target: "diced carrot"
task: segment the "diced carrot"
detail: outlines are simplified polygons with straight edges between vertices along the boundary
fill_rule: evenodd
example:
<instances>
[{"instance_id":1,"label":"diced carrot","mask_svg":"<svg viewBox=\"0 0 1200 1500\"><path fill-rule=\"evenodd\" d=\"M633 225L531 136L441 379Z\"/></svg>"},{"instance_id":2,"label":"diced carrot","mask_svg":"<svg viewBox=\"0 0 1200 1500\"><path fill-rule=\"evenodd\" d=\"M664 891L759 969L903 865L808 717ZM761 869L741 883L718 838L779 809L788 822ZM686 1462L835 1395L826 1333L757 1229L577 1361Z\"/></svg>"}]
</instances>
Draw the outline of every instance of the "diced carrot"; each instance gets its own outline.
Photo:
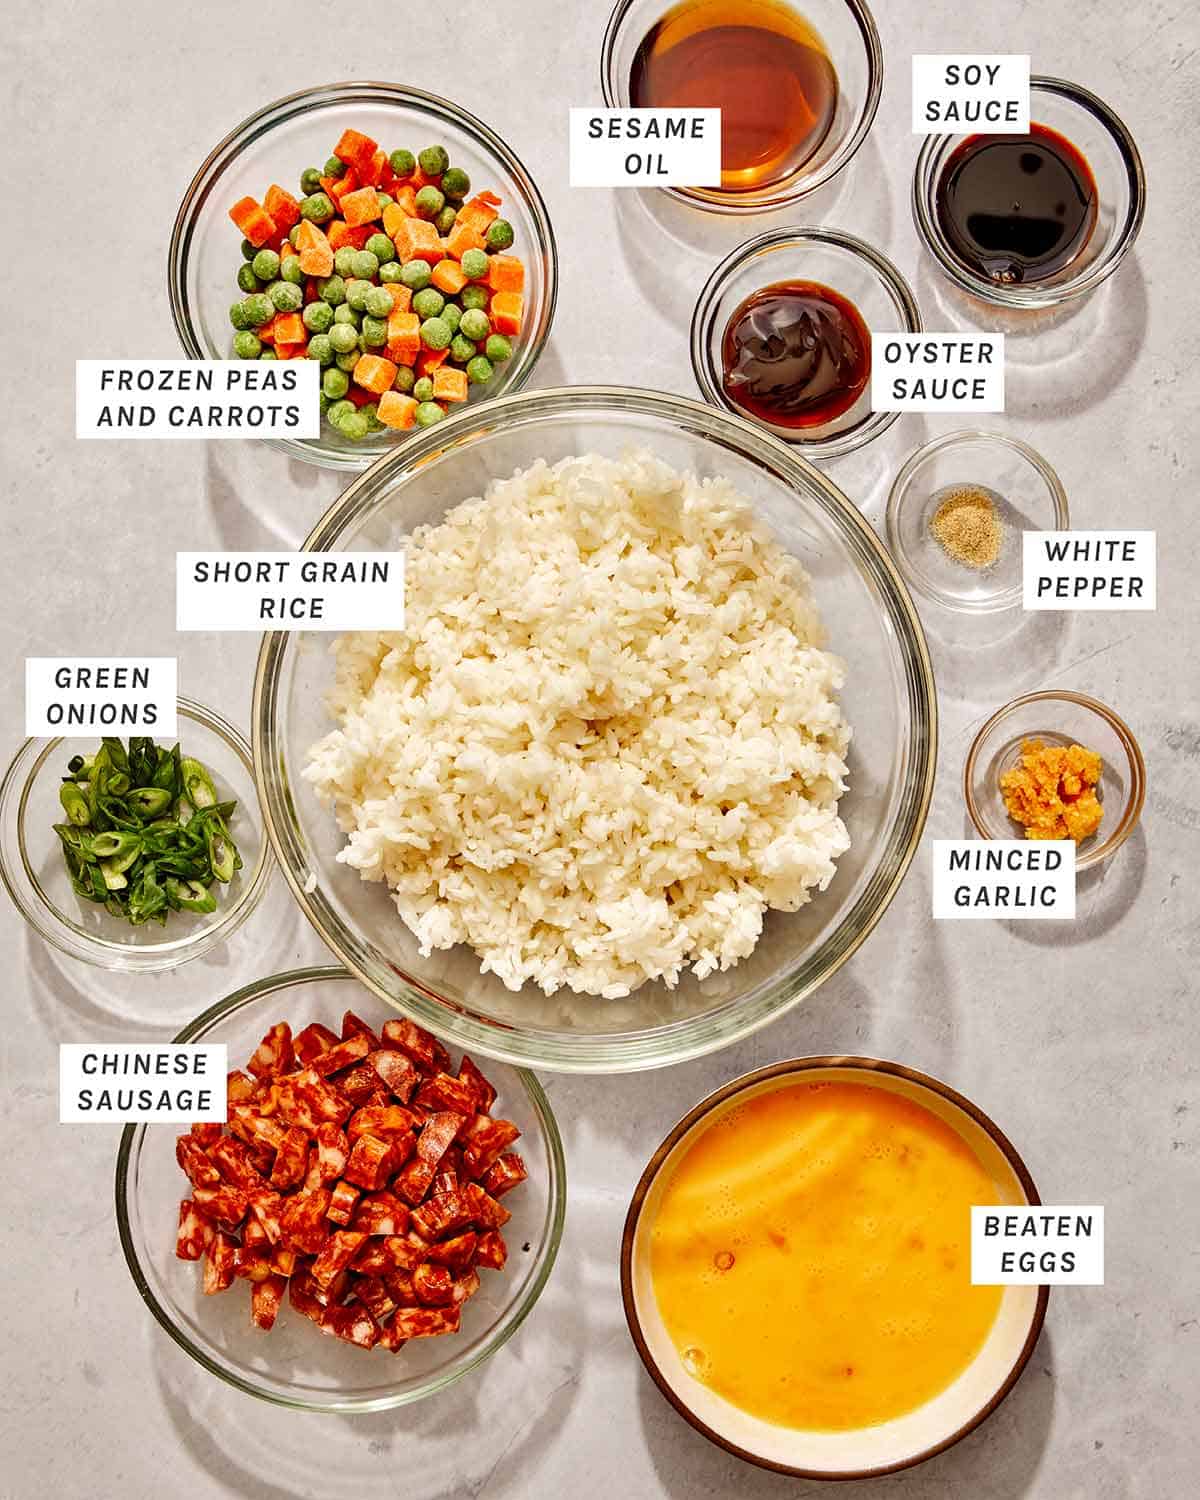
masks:
<instances>
[{"instance_id":1,"label":"diced carrot","mask_svg":"<svg viewBox=\"0 0 1200 1500\"><path fill-rule=\"evenodd\" d=\"M398 367L391 360L372 354L364 353L354 366L353 379L360 386L379 395L393 387Z\"/></svg>"},{"instance_id":2,"label":"diced carrot","mask_svg":"<svg viewBox=\"0 0 1200 1500\"><path fill-rule=\"evenodd\" d=\"M397 364L413 365L420 351L420 318L415 314L405 311L396 311L388 318L388 340L386 348L387 358Z\"/></svg>"},{"instance_id":3,"label":"diced carrot","mask_svg":"<svg viewBox=\"0 0 1200 1500\"><path fill-rule=\"evenodd\" d=\"M483 233L460 216L454 224L446 241L446 253L457 260L461 260L463 254L470 249L484 249L486 244Z\"/></svg>"},{"instance_id":4,"label":"diced carrot","mask_svg":"<svg viewBox=\"0 0 1200 1500\"><path fill-rule=\"evenodd\" d=\"M494 292L523 292L524 284L524 266L519 258L505 254L494 254L489 259L487 283Z\"/></svg>"},{"instance_id":5,"label":"diced carrot","mask_svg":"<svg viewBox=\"0 0 1200 1500\"><path fill-rule=\"evenodd\" d=\"M340 248L363 249L373 230L372 226L368 225L350 227L343 220L337 219L330 222L327 228L327 236L330 246L335 250Z\"/></svg>"},{"instance_id":6,"label":"diced carrot","mask_svg":"<svg viewBox=\"0 0 1200 1500\"><path fill-rule=\"evenodd\" d=\"M257 247L265 245L278 231L278 227L270 214L251 197L247 196L239 200L229 211L230 217L248 241Z\"/></svg>"},{"instance_id":7,"label":"diced carrot","mask_svg":"<svg viewBox=\"0 0 1200 1500\"><path fill-rule=\"evenodd\" d=\"M446 257L434 267L431 277L432 285L450 296L455 296L467 283L468 279L456 261Z\"/></svg>"},{"instance_id":8,"label":"diced carrot","mask_svg":"<svg viewBox=\"0 0 1200 1500\"><path fill-rule=\"evenodd\" d=\"M281 360L296 359L305 357L307 353L307 341L283 344L277 343L275 347L277 359Z\"/></svg>"},{"instance_id":9,"label":"diced carrot","mask_svg":"<svg viewBox=\"0 0 1200 1500\"><path fill-rule=\"evenodd\" d=\"M360 188L361 184L357 173L353 168L349 168L340 179L333 179L333 185L328 191L333 200L339 207L346 196Z\"/></svg>"},{"instance_id":10,"label":"diced carrot","mask_svg":"<svg viewBox=\"0 0 1200 1500\"><path fill-rule=\"evenodd\" d=\"M297 313L277 314L274 320L274 335L276 345L307 343L307 331L301 315Z\"/></svg>"},{"instance_id":11,"label":"diced carrot","mask_svg":"<svg viewBox=\"0 0 1200 1500\"><path fill-rule=\"evenodd\" d=\"M489 305L489 314L494 328L497 332L508 335L515 335L520 333L523 311L523 296L515 291L495 292Z\"/></svg>"},{"instance_id":12,"label":"diced carrot","mask_svg":"<svg viewBox=\"0 0 1200 1500\"><path fill-rule=\"evenodd\" d=\"M393 304L392 314L410 311L413 293L411 289L401 283L396 282L384 283L385 288L391 296Z\"/></svg>"},{"instance_id":13,"label":"diced carrot","mask_svg":"<svg viewBox=\"0 0 1200 1500\"><path fill-rule=\"evenodd\" d=\"M418 377L431 376L446 362L449 356L449 349L438 350L422 349L417 360L416 369Z\"/></svg>"},{"instance_id":14,"label":"diced carrot","mask_svg":"<svg viewBox=\"0 0 1200 1500\"><path fill-rule=\"evenodd\" d=\"M352 227L368 224L379 218L381 213L378 200L379 195L373 185L358 189L343 196L339 205L346 223Z\"/></svg>"},{"instance_id":15,"label":"diced carrot","mask_svg":"<svg viewBox=\"0 0 1200 1500\"><path fill-rule=\"evenodd\" d=\"M357 166L361 160L371 161L378 147L378 143L368 136L354 129L348 128L343 131L334 148L334 154L349 166Z\"/></svg>"},{"instance_id":16,"label":"diced carrot","mask_svg":"<svg viewBox=\"0 0 1200 1500\"><path fill-rule=\"evenodd\" d=\"M438 368L433 377L433 399L450 403L465 402L468 397L468 378L465 370L446 364Z\"/></svg>"},{"instance_id":17,"label":"diced carrot","mask_svg":"<svg viewBox=\"0 0 1200 1500\"><path fill-rule=\"evenodd\" d=\"M429 221L414 218L405 220L397 228L392 237L399 259L403 263L415 258L421 258L432 264L443 257L444 251L435 226Z\"/></svg>"},{"instance_id":18,"label":"diced carrot","mask_svg":"<svg viewBox=\"0 0 1200 1500\"><path fill-rule=\"evenodd\" d=\"M285 262L289 259L297 256L298 252L295 247L291 244L290 239L285 238L284 242L279 252L280 256L281 262Z\"/></svg>"},{"instance_id":19,"label":"diced carrot","mask_svg":"<svg viewBox=\"0 0 1200 1500\"><path fill-rule=\"evenodd\" d=\"M353 383L348 388L345 398L351 401L355 406L360 407L364 406L375 400L375 394Z\"/></svg>"},{"instance_id":20,"label":"diced carrot","mask_svg":"<svg viewBox=\"0 0 1200 1500\"><path fill-rule=\"evenodd\" d=\"M253 330L262 342L269 344L274 344L275 340L275 320L274 316L268 323L260 326Z\"/></svg>"},{"instance_id":21,"label":"diced carrot","mask_svg":"<svg viewBox=\"0 0 1200 1500\"><path fill-rule=\"evenodd\" d=\"M392 175L387 153L378 148L369 158L364 155L358 159L356 164L362 184L377 187L382 187L385 175Z\"/></svg>"},{"instance_id":22,"label":"diced carrot","mask_svg":"<svg viewBox=\"0 0 1200 1500\"><path fill-rule=\"evenodd\" d=\"M381 395L378 404L378 417L381 424L394 429L410 429L414 424L415 413L418 403L415 399L396 390L389 390Z\"/></svg>"},{"instance_id":23,"label":"diced carrot","mask_svg":"<svg viewBox=\"0 0 1200 1500\"><path fill-rule=\"evenodd\" d=\"M441 181L441 175L431 176L426 174L418 164L411 177L406 180L414 192L419 191L422 187L430 185L440 187Z\"/></svg>"},{"instance_id":24,"label":"diced carrot","mask_svg":"<svg viewBox=\"0 0 1200 1500\"><path fill-rule=\"evenodd\" d=\"M456 224L465 224L484 234L490 225L498 217L498 207L501 200L490 193L484 192L478 194L463 206L458 213Z\"/></svg>"},{"instance_id":25,"label":"diced carrot","mask_svg":"<svg viewBox=\"0 0 1200 1500\"><path fill-rule=\"evenodd\" d=\"M298 201L292 195L277 184L272 184L264 196L263 207L274 221L277 227L285 232L291 229L300 219L300 209Z\"/></svg>"},{"instance_id":26,"label":"diced carrot","mask_svg":"<svg viewBox=\"0 0 1200 1500\"><path fill-rule=\"evenodd\" d=\"M393 187L392 196L408 217L416 217L416 190L409 185L398 187Z\"/></svg>"},{"instance_id":27,"label":"diced carrot","mask_svg":"<svg viewBox=\"0 0 1200 1500\"><path fill-rule=\"evenodd\" d=\"M327 277L333 273L334 253L324 232L310 220L301 220L296 245L300 255L300 266L306 276Z\"/></svg>"}]
</instances>

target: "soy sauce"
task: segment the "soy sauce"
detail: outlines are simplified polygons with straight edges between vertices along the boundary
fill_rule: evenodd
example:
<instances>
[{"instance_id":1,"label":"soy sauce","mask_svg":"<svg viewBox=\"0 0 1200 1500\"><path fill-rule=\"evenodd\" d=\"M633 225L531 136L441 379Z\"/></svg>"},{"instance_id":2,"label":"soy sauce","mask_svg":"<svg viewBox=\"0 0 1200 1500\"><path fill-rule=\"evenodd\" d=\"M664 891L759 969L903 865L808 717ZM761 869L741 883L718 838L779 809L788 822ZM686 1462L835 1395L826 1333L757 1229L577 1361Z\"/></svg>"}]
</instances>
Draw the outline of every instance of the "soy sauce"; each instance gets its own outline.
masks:
<instances>
[{"instance_id":1,"label":"soy sauce","mask_svg":"<svg viewBox=\"0 0 1200 1500\"><path fill-rule=\"evenodd\" d=\"M723 387L729 398L753 416L776 426L792 428L818 427L835 419L854 407L870 378L870 332L861 314L845 296L816 282L796 281L767 285L742 302L731 315L722 340Z\"/></svg>"},{"instance_id":2,"label":"soy sauce","mask_svg":"<svg viewBox=\"0 0 1200 1500\"><path fill-rule=\"evenodd\" d=\"M838 101L838 78L823 41L803 16L779 0L684 0L665 12L640 43L630 69L630 102L634 107L713 108L721 109L722 189L728 192L751 192L787 180L815 154L831 128Z\"/></svg>"},{"instance_id":3,"label":"soy sauce","mask_svg":"<svg viewBox=\"0 0 1200 1500\"><path fill-rule=\"evenodd\" d=\"M949 156L936 189L935 210L941 230L954 254L965 266L990 280L1005 284L1037 282L1050 278L1070 264L1086 246L1097 222L1097 188L1088 162L1070 141L1045 125L1033 124L1028 135L970 135Z\"/></svg>"}]
</instances>

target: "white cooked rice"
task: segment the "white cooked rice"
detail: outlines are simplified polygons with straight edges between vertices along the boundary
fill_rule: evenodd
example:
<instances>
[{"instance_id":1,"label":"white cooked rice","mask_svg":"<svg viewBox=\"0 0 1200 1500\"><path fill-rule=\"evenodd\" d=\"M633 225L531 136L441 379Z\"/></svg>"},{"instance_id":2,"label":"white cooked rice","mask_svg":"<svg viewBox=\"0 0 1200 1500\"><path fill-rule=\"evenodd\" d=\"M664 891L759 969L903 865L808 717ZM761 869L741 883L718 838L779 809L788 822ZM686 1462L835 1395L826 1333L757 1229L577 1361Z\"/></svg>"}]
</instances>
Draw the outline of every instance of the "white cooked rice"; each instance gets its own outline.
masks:
<instances>
[{"instance_id":1,"label":"white cooked rice","mask_svg":"<svg viewBox=\"0 0 1200 1500\"><path fill-rule=\"evenodd\" d=\"M592 454L518 472L413 533L406 546L406 630L339 637L330 709L340 726L311 749L304 775L332 806L348 841L338 857L370 881L385 881L423 953L465 942L511 990L531 980L549 994L560 987L616 999L652 978L673 986L687 965L701 978L751 953L768 907L793 912L827 887L850 840L837 811L850 732L835 698L844 681L844 665L819 647L823 632L802 570L759 524L728 481L678 473L645 451L615 461Z\"/></svg>"}]
</instances>

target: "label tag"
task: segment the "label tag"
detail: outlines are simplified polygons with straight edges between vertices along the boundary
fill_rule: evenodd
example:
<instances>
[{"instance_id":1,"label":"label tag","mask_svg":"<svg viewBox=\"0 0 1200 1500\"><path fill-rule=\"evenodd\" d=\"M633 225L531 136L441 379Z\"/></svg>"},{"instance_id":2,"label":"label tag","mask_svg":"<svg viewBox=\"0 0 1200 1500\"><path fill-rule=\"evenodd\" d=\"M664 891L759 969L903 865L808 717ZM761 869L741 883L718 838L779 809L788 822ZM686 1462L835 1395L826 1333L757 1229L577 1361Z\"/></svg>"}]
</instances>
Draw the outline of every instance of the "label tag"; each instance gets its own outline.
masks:
<instances>
[{"instance_id":1,"label":"label tag","mask_svg":"<svg viewBox=\"0 0 1200 1500\"><path fill-rule=\"evenodd\" d=\"M1075 1285L1098 1286L1104 1285L1104 1208L1100 1206L971 1206L971 1285Z\"/></svg>"},{"instance_id":2,"label":"label tag","mask_svg":"<svg viewBox=\"0 0 1200 1500\"><path fill-rule=\"evenodd\" d=\"M666 186L717 187L721 186L721 130L719 109L627 108L570 108L570 186L575 187Z\"/></svg>"},{"instance_id":3,"label":"label tag","mask_svg":"<svg viewBox=\"0 0 1200 1500\"><path fill-rule=\"evenodd\" d=\"M914 54L912 60L912 129L915 134L964 133L981 130L989 134L1027 134L1030 127L1030 55Z\"/></svg>"},{"instance_id":4,"label":"label tag","mask_svg":"<svg viewBox=\"0 0 1200 1500\"><path fill-rule=\"evenodd\" d=\"M1025 610L1154 610L1156 606L1156 533L1152 531L1027 531L1023 533L1023 603Z\"/></svg>"},{"instance_id":5,"label":"label tag","mask_svg":"<svg viewBox=\"0 0 1200 1500\"><path fill-rule=\"evenodd\" d=\"M873 410L907 412L960 411L1000 412L1004 410L1004 369L1005 353L1004 334L942 333L921 334L872 331L871 401Z\"/></svg>"},{"instance_id":6,"label":"label tag","mask_svg":"<svg viewBox=\"0 0 1200 1500\"><path fill-rule=\"evenodd\" d=\"M404 553L372 552L310 553L262 552L178 552L176 628L181 631L256 631L298 628L314 631L402 630L404 625Z\"/></svg>"},{"instance_id":7,"label":"label tag","mask_svg":"<svg viewBox=\"0 0 1200 1500\"><path fill-rule=\"evenodd\" d=\"M60 1123L189 1123L197 1121L225 1121L227 1111L226 1084L228 1065L226 1044L65 1044L60 1044Z\"/></svg>"},{"instance_id":8,"label":"label tag","mask_svg":"<svg viewBox=\"0 0 1200 1500\"><path fill-rule=\"evenodd\" d=\"M177 727L177 658L138 659L65 657L61 658L27 658L25 678L25 733L31 737L117 731L127 734L159 733L173 737Z\"/></svg>"},{"instance_id":9,"label":"label tag","mask_svg":"<svg viewBox=\"0 0 1200 1500\"><path fill-rule=\"evenodd\" d=\"M964 919L1002 917L1036 919L1073 919L1075 915L1075 843L1071 840L969 840L933 840L932 916L936 919Z\"/></svg>"},{"instance_id":10,"label":"label tag","mask_svg":"<svg viewBox=\"0 0 1200 1500\"><path fill-rule=\"evenodd\" d=\"M162 439L279 437L310 438L320 436L319 381L321 372L317 360L191 360L81 359L76 361L76 439Z\"/></svg>"}]
</instances>

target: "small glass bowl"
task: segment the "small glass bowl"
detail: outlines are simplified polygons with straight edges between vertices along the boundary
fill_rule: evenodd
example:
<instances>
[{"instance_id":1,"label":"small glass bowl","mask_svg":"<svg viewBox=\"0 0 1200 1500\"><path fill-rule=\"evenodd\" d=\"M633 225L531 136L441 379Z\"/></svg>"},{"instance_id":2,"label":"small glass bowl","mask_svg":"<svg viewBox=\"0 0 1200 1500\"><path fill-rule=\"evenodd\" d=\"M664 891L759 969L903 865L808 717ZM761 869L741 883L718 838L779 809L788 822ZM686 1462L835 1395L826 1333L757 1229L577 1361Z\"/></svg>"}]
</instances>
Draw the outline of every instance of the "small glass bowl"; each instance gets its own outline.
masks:
<instances>
[{"instance_id":1,"label":"small glass bowl","mask_svg":"<svg viewBox=\"0 0 1200 1500\"><path fill-rule=\"evenodd\" d=\"M1015 699L990 717L978 732L967 756L963 776L963 789L969 815L980 836L986 839L1019 839L1024 831L1008 815L1000 788L1000 777L1020 761L1024 741L1034 739L1062 747L1076 743L1101 755L1102 769L1097 795L1106 812L1099 832L1077 845L1076 870L1081 871L1104 861L1124 843L1138 823L1145 797L1146 773L1142 752L1131 730L1112 709L1090 696L1066 690L1037 691Z\"/></svg>"},{"instance_id":2,"label":"small glass bowl","mask_svg":"<svg viewBox=\"0 0 1200 1500\"><path fill-rule=\"evenodd\" d=\"M915 451L900 469L891 488L886 509L886 531L889 547L907 581L923 596L950 610L983 614L1018 606L1022 598L1022 532L1033 530L1067 530L1069 526L1068 498L1056 473L1036 451L1018 439L997 432L965 429L939 436ZM929 530L936 510L951 490L978 487L990 491L1004 530L999 557L987 568L975 568L951 558Z\"/></svg>"},{"instance_id":3,"label":"small glass bowl","mask_svg":"<svg viewBox=\"0 0 1200 1500\"><path fill-rule=\"evenodd\" d=\"M872 126L881 96L883 76L882 48L873 18L864 0L802 0L796 8L823 40L838 77L838 98L834 120L819 149L788 178L745 193L710 187L668 187L663 191L700 209L727 214L745 214L772 211L799 201L829 182L857 153ZM630 108L630 81L632 64L642 40L672 7L674 0L618 0L606 27L601 56L601 82L605 104L611 108Z\"/></svg>"},{"instance_id":4,"label":"small glass bowl","mask_svg":"<svg viewBox=\"0 0 1200 1500\"><path fill-rule=\"evenodd\" d=\"M953 1130L988 1171L1002 1205L1040 1205L1037 1187L1013 1144L974 1103L939 1080L898 1063L856 1056L817 1056L779 1062L737 1078L699 1102L671 1130L651 1157L632 1196L621 1241L621 1287L625 1315L637 1352L659 1390L681 1416L714 1444L744 1461L794 1477L828 1480L870 1479L912 1467L951 1447L986 1420L1012 1390L1030 1359L1042 1329L1049 1298L1048 1287L1025 1284L1004 1287L994 1323L971 1362L946 1389L910 1412L873 1426L842 1430L794 1429L763 1420L729 1402L689 1372L659 1312L651 1268L652 1233L664 1193L680 1161L704 1131L752 1098L795 1084L848 1083L875 1087L925 1108Z\"/></svg>"},{"instance_id":5,"label":"small glass bowl","mask_svg":"<svg viewBox=\"0 0 1200 1500\"><path fill-rule=\"evenodd\" d=\"M1076 84L1050 77L1036 76L1031 79L1031 121L1061 133L1082 153L1093 173L1098 195L1098 217L1090 239L1078 255L1055 275L1034 283L998 284L965 265L952 250L940 226L936 208L936 195L943 168L964 135L927 135L918 154L912 185L912 210L918 232L944 274L962 290L993 306L1022 309L1051 308L1093 290L1115 270L1135 242L1144 216L1146 186L1142 161L1132 136L1120 118L1096 96Z\"/></svg>"},{"instance_id":6,"label":"small glass bowl","mask_svg":"<svg viewBox=\"0 0 1200 1500\"><path fill-rule=\"evenodd\" d=\"M264 894L273 865L269 843L264 836L255 788L251 750L242 734L212 710L181 696L178 701L178 739L185 753L201 761L212 775L221 800L237 800L230 829L244 863L229 885L220 887L217 909L213 913L172 912L165 926L134 926L75 894L53 825L65 820L57 792L72 755L94 753L104 731L70 737L25 740L0 782L0 877L21 914L44 940L71 957L110 970L148 972L168 970L205 953L230 936L246 920Z\"/></svg>"},{"instance_id":7,"label":"small glass bowl","mask_svg":"<svg viewBox=\"0 0 1200 1500\"><path fill-rule=\"evenodd\" d=\"M843 231L811 226L770 230L738 246L715 268L701 292L693 314L690 337L693 372L705 400L758 425L811 458L831 458L856 450L891 427L900 413L871 411L870 381L857 402L840 417L817 427L795 429L764 422L734 402L724 390L722 346L728 320L745 299L769 284L798 280L820 283L843 295L857 308L871 332L920 332L921 314L913 292L892 262L864 241Z\"/></svg>"},{"instance_id":8,"label":"small glass bowl","mask_svg":"<svg viewBox=\"0 0 1200 1500\"><path fill-rule=\"evenodd\" d=\"M510 1253L503 1271L482 1271L482 1288L465 1306L460 1334L412 1341L397 1353L366 1351L320 1333L285 1302L275 1328L267 1335L251 1326L248 1288L238 1280L224 1296L203 1295L201 1266L174 1256L179 1203L189 1188L175 1160L176 1124L128 1125L123 1132L116 1165L116 1212L123 1253L139 1294L165 1331L205 1369L238 1389L276 1405L304 1410L342 1413L380 1411L413 1402L445 1388L493 1355L518 1330L546 1285L558 1251L565 1217L566 1179L562 1144L550 1104L534 1075L491 1061L483 1068L498 1092L495 1115L512 1120L522 1131L518 1145L530 1177L504 1200L513 1217L504 1230ZM308 968L273 976L244 987L204 1012L174 1039L179 1043L226 1043L232 1068L244 1064L270 1025L287 1019L295 1029L316 1019L336 1030L347 1006L376 1028L393 1015L342 968Z\"/></svg>"},{"instance_id":9,"label":"small glass bowl","mask_svg":"<svg viewBox=\"0 0 1200 1500\"><path fill-rule=\"evenodd\" d=\"M489 127L450 101L422 91L394 84L366 81L337 83L293 93L258 110L220 141L197 171L178 210L168 253L168 280L173 321L188 358L230 358L229 305L240 297L234 279L239 263L240 234L227 215L230 206L245 194L258 198L275 181L294 191L302 170L326 160L344 127L353 126L392 146L419 150L424 144L443 143L455 164L466 168L474 190L489 189L502 197L502 212L516 231L513 252L526 263L524 322L511 359L498 365L486 388L472 386L473 402L520 389L530 377L549 333L557 295L557 248L545 205L536 184L518 157ZM323 424L319 439L269 439L292 457L327 468L359 471L409 436L383 430L355 443Z\"/></svg>"}]
</instances>

